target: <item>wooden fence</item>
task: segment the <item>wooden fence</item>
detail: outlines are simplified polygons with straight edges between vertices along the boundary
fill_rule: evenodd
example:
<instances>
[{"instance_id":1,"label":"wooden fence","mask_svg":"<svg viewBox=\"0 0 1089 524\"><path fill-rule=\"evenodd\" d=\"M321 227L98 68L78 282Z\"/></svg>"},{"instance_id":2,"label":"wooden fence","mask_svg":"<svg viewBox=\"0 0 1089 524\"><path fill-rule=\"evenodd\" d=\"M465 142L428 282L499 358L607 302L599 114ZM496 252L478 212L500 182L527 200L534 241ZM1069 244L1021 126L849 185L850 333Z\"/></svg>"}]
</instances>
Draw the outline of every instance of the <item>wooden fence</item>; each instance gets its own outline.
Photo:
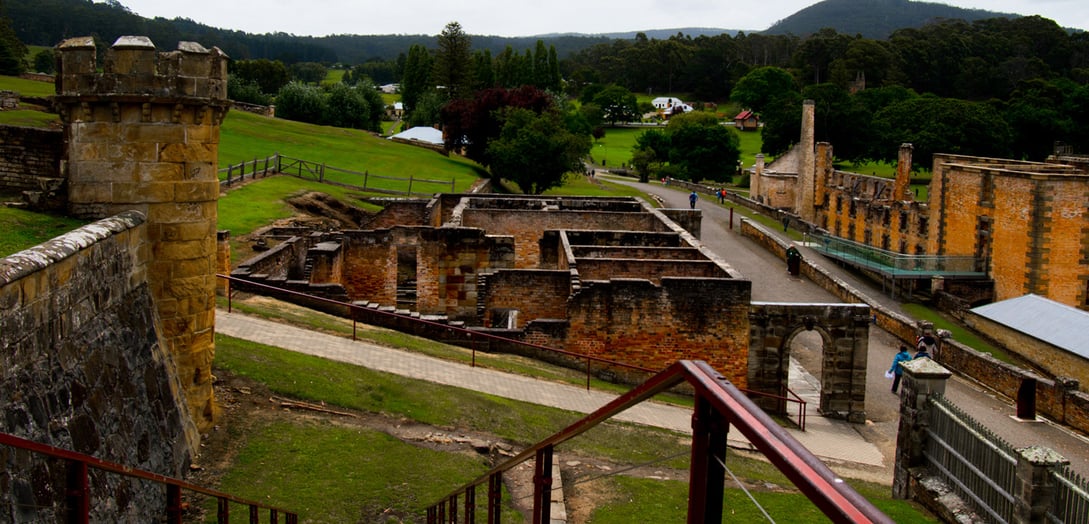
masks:
<instances>
[{"instance_id":1,"label":"wooden fence","mask_svg":"<svg viewBox=\"0 0 1089 524\"><path fill-rule=\"evenodd\" d=\"M221 188L227 188L243 181L248 177L254 179L274 174L283 174L316 181L322 183L377 193L399 195L428 197L440 192L454 192L456 180L452 178L448 181L419 178L410 175L408 178L377 175L365 171L361 172L334 167L321 163L274 154L262 159L258 158L220 169L217 173L227 175L221 181Z\"/></svg>"}]
</instances>

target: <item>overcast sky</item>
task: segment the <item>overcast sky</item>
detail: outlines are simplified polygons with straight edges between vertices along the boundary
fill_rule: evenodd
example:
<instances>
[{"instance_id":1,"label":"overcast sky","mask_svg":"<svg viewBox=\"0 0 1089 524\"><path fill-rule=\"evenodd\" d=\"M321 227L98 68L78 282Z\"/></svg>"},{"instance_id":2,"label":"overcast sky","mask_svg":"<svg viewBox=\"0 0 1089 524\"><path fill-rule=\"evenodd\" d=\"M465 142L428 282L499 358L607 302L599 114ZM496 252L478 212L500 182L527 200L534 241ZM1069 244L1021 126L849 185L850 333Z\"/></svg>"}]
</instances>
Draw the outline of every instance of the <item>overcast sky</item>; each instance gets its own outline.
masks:
<instances>
[{"instance_id":1,"label":"overcast sky","mask_svg":"<svg viewBox=\"0 0 1089 524\"><path fill-rule=\"evenodd\" d=\"M121 0L122 4L144 17L188 18L210 26L254 33L282 32L300 35L324 36L331 34L438 34L448 22L458 21L466 33L480 35L519 36L572 32L589 34L692 27L704 27L760 31L817 1L811 0L472 0L465 1L421 0L374 1L355 0ZM963 7L1046 17L1056 21L1060 26L1089 30L1089 0L947 0L940 3Z\"/></svg>"}]
</instances>

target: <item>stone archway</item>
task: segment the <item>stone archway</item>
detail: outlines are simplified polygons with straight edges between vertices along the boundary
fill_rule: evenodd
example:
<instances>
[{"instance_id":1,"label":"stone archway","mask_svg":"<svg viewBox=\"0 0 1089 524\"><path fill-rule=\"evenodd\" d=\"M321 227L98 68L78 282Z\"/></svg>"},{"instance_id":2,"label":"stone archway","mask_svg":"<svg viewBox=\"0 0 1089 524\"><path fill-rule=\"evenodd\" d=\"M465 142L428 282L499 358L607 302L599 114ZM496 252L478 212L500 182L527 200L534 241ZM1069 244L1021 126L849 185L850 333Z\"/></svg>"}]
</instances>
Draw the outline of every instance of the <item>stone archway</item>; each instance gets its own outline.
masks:
<instances>
[{"instance_id":1,"label":"stone archway","mask_svg":"<svg viewBox=\"0 0 1089 524\"><path fill-rule=\"evenodd\" d=\"M799 333L813 331L819 333L823 342L820 399L819 410L824 415L861 423L865 420L866 371L870 314L868 306L863 304L819 304L753 303L750 309L750 338L748 383L750 389L778 396L787 383L789 375L790 343ZM778 403L772 400L757 400L764 410L779 411Z\"/></svg>"}]
</instances>

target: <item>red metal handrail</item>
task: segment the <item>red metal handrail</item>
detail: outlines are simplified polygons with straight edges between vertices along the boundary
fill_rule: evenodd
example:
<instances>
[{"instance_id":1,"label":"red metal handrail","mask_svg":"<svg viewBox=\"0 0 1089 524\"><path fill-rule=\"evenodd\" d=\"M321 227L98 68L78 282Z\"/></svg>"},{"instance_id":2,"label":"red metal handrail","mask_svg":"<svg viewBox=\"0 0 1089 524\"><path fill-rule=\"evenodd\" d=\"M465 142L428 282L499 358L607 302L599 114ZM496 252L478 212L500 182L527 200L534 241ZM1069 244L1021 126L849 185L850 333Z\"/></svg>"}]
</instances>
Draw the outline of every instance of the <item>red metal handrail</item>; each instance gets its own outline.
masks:
<instances>
[{"instance_id":1,"label":"red metal handrail","mask_svg":"<svg viewBox=\"0 0 1089 524\"><path fill-rule=\"evenodd\" d=\"M224 524L229 523L228 503L232 502L249 506L250 522L254 522L259 509L269 510L269 521L275 523L282 514L287 524L298 524L298 514L262 503L244 499L225 493L195 485L181 480L99 459L95 457L25 439L0 432L0 444L67 461L69 470L66 489L72 516L70 521L85 524L89 522L90 494L88 469L92 468L112 473L153 482L166 486L167 492L166 522L172 524L182 524L181 490L187 490L216 498L218 502L217 522Z\"/></svg>"},{"instance_id":2,"label":"red metal handrail","mask_svg":"<svg viewBox=\"0 0 1089 524\"><path fill-rule=\"evenodd\" d=\"M440 323L387 311L362 307L354 304L315 295L308 294L222 274L215 275L227 281L228 313L233 309L233 293L231 283L238 282L261 289L266 289L278 294L284 294L346 308L352 312L351 318L353 326L352 340L356 340L356 311L365 311L369 314L377 314L396 318L403 320L441 328L456 333L464 334L469 341L472 358L472 367L476 367L476 346L472 337L501 341L506 343L567 356L579 360L586 359L586 389L590 391L592 373L591 364L595 362L602 365L618 367L651 375L657 371L648 368L593 356L507 338L492 334ZM798 427L805 431L805 412L806 402L787 388L783 388L797 398L757 391L742 389L747 394L775 399L781 403L799 403ZM781 410L786 413L785 407Z\"/></svg>"},{"instance_id":3,"label":"red metal handrail","mask_svg":"<svg viewBox=\"0 0 1089 524\"><path fill-rule=\"evenodd\" d=\"M856 492L726 379L702 361L680 361L594 412L523 451L428 507L428 522L438 524L449 503L456 503L458 496L488 481L492 486L503 473L534 456L539 463L537 470L549 470L551 461L543 463L555 447L585 432L604 421L682 382L688 382L696 391L697 402L693 420L693 437L688 518L688 523L721 522L725 466L724 465L726 434L730 425L737 427L746 438L783 473L832 521L846 523L893 523L891 519ZM549 510L548 497L535 496L548 484L535 482L533 522L546 522ZM490 524L499 523L490 516L498 513L501 495L489 489L487 505Z\"/></svg>"}]
</instances>

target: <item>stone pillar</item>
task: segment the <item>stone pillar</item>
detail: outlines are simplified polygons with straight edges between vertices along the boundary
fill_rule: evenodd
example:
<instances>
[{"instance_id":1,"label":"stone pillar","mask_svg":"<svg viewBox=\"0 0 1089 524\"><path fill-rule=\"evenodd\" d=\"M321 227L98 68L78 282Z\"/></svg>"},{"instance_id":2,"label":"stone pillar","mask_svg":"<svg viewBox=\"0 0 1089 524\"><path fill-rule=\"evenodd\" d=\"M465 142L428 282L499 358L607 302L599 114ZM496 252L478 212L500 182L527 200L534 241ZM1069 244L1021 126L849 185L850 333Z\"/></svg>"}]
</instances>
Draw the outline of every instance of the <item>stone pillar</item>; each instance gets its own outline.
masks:
<instances>
[{"instance_id":1,"label":"stone pillar","mask_svg":"<svg viewBox=\"0 0 1089 524\"><path fill-rule=\"evenodd\" d=\"M1012 522L1020 524L1045 524L1049 521L1046 515L1052 503L1056 485L1050 472L1056 467L1069 464L1068 460L1049 448L1038 446L1029 446L1017 449L1016 476L1014 498L1015 507Z\"/></svg>"},{"instance_id":2,"label":"stone pillar","mask_svg":"<svg viewBox=\"0 0 1089 524\"><path fill-rule=\"evenodd\" d=\"M750 195L753 200L763 201L757 197L761 197L761 182L765 166L765 156L761 153L755 156L754 171L750 181Z\"/></svg>"},{"instance_id":3,"label":"stone pillar","mask_svg":"<svg viewBox=\"0 0 1089 524\"><path fill-rule=\"evenodd\" d=\"M925 464L924 452L926 443L926 430L929 424L929 396L936 394L944 394L946 383L952 373L928 357L902 363L903 374L901 386L900 421L898 430L893 482L893 497L903 499L912 498L910 476L910 470Z\"/></svg>"},{"instance_id":4,"label":"stone pillar","mask_svg":"<svg viewBox=\"0 0 1089 524\"><path fill-rule=\"evenodd\" d=\"M182 42L176 51L159 53L148 37L120 37L106 54L102 72L97 72L94 41L89 37L70 39L57 46L58 66L55 102L63 122L67 146L62 168L68 179L68 213L82 218L100 218L135 209L146 215L151 262L147 277L160 321L160 338L174 356L191 414L202 432L212 426L215 413L211 368L213 355L217 253L216 219L219 188L217 177L219 127L230 105L226 97L226 57L217 47L209 51L196 43Z\"/></svg>"},{"instance_id":5,"label":"stone pillar","mask_svg":"<svg viewBox=\"0 0 1089 524\"><path fill-rule=\"evenodd\" d=\"M832 177L834 170L834 166L833 149L831 144L827 142L821 142L816 145L815 190L814 196L816 209L815 213L823 211L825 216L827 216L827 209L825 201L827 193L827 189ZM819 227L826 227L825 219L820 219L812 223Z\"/></svg>"},{"instance_id":6,"label":"stone pillar","mask_svg":"<svg viewBox=\"0 0 1089 524\"><path fill-rule=\"evenodd\" d=\"M910 177L912 166L913 145L910 143L905 143L900 146L895 180L892 198L894 200L914 200L914 196L911 192L910 185Z\"/></svg>"},{"instance_id":7,"label":"stone pillar","mask_svg":"<svg viewBox=\"0 0 1089 524\"><path fill-rule=\"evenodd\" d=\"M804 100L803 105L801 137L797 146L800 152L798 168L798 187L796 193L795 213L807 222L815 223L815 179L816 175L815 152L815 102L811 100Z\"/></svg>"}]
</instances>

